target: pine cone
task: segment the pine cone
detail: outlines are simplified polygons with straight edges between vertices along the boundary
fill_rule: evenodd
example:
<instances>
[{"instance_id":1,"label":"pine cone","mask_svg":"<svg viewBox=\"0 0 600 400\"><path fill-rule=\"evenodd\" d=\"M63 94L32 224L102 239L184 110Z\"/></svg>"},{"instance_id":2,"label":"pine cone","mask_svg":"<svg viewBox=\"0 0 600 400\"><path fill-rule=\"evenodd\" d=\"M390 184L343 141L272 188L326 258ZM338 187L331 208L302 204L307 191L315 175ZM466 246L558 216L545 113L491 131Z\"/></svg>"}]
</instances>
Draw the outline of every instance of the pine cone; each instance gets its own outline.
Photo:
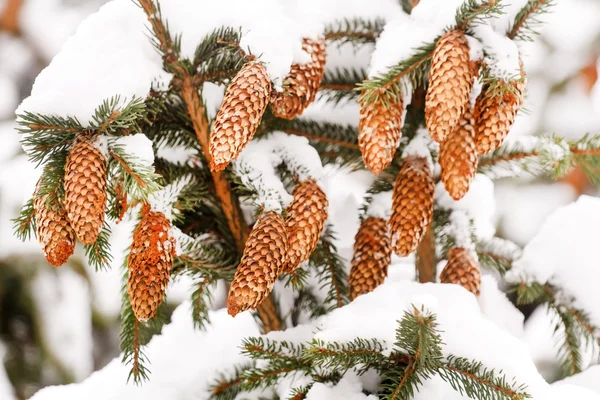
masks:
<instances>
[{"instance_id":1,"label":"pine cone","mask_svg":"<svg viewBox=\"0 0 600 400\"><path fill-rule=\"evenodd\" d=\"M78 239L85 245L95 243L104 223L107 196L106 192L107 184L107 175L106 160L98 148L84 139L76 142L71 149L66 163L64 180L65 200L65 209L67 213L67 217Z\"/></svg>"},{"instance_id":2,"label":"pine cone","mask_svg":"<svg viewBox=\"0 0 600 400\"><path fill-rule=\"evenodd\" d=\"M129 275L128 282L128 292L131 304L136 317L140 321L145 321L153 317L162 301L168 284L175 254L175 240L170 233L171 223L162 212L150 211L149 206L145 205L142 213L142 217L134 231L132 244L128 260Z\"/></svg>"},{"instance_id":3,"label":"pine cone","mask_svg":"<svg viewBox=\"0 0 600 400\"><path fill-rule=\"evenodd\" d=\"M252 138L260 123L267 106L271 88L271 83L265 67L260 62L250 62L245 64L231 82L225 94L223 101L215 119L210 136L209 149L212 160L210 166L211 170L223 170L229 163L235 159Z\"/></svg>"},{"instance_id":4,"label":"pine cone","mask_svg":"<svg viewBox=\"0 0 600 400\"><path fill-rule=\"evenodd\" d=\"M326 54L326 44L323 39L313 40L304 38L302 49L310 55L311 61L305 64L292 64L290 71L284 81L284 86L285 90L282 92L277 92L271 100L273 114L278 117L291 120L302 113L308 105L314 101L317 93L325 70Z\"/></svg>"},{"instance_id":5,"label":"pine cone","mask_svg":"<svg viewBox=\"0 0 600 400\"><path fill-rule=\"evenodd\" d=\"M481 279L479 267L478 265L464 248L451 248L448 253L448 261L440 276L440 282L443 283L458 284L476 295L479 295Z\"/></svg>"},{"instance_id":6,"label":"pine cone","mask_svg":"<svg viewBox=\"0 0 600 400\"><path fill-rule=\"evenodd\" d=\"M285 224L281 216L272 210L261 215L254 226L246 243L242 258L230 287L228 298L228 313L233 316L248 309L255 309L269 294L286 261L287 249L287 238Z\"/></svg>"},{"instance_id":7,"label":"pine cone","mask_svg":"<svg viewBox=\"0 0 600 400\"><path fill-rule=\"evenodd\" d=\"M359 296L370 292L383 283L387 274L389 265L391 261L391 239L388 230L387 221L381 218L369 217L362 222L358 231L355 237L354 250L352 261L352 266L349 277L349 281L350 295L352 300Z\"/></svg>"},{"instance_id":8,"label":"pine cone","mask_svg":"<svg viewBox=\"0 0 600 400\"><path fill-rule=\"evenodd\" d=\"M287 209L286 219L285 219L288 243L287 261L284 267L284 272L291 273L304 261L308 259L311 253L315 250L324 227L324 224L328 214L328 201L325 194L314 180L310 179L297 185L293 192L294 199Z\"/></svg>"},{"instance_id":9,"label":"pine cone","mask_svg":"<svg viewBox=\"0 0 600 400\"><path fill-rule=\"evenodd\" d=\"M46 204L48 195L37 197L37 188L34 197L34 216L37 228L37 235L45 256L48 263L56 267L63 265L74 252L75 244L75 234L66 217L66 213L62 205L58 205L56 210Z\"/></svg>"},{"instance_id":10,"label":"pine cone","mask_svg":"<svg viewBox=\"0 0 600 400\"><path fill-rule=\"evenodd\" d=\"M512 89L503 89L504 95L497 94L499 89L489 91L489 86L484 86L480 95L476 100L475 109L475 125L476 133L475 138L477 153L481 156L485 155L499 147L509 133L518 112L523 102L523 95L525 87L525 80L521 81L513 81L507 84L512 86Z\"/></svg>"},{"instance_id":11,"label":"pine cone","mask_svg":"<svg viewBox=\"0 0 600 400\"><path fill-rule=\"evenodd\" d=\"M434 140L440 143L454 131L468 105L475 75L477 71L474 63L470 58L469 42L462 31L456 30L445 33L437 43L432 56L431 67L429 73L429 85L426 96L425 113L426 125L431 136Z\"/></svg>"},{"instance_id":12,"label":"pine cone","mask_svg":"<svg viewBox=\"0 0 600 400\"><path fill-rule=\"evenodd\" d=\"M459 200L467 193L471 181L476 171L478 160L475 143L474 119L472 113L466 110L456 130L444 140L440 146L439 157L439 162L441 169L441 179L447 191L454 200Z\"/></svg>"},{"instance_id":13,"label":"pine cone","mask_svg":"<svg viewBox=\"0 0 600 400\"><path fill-rule=\"evenodd\" d=\"M365 165L376 175L389 166L393 159L401 136L403 110L403 102L401 96L394 99L388 99L387 104L382 99L369 102L364 101L361 96L360 106L360 113L358 141Z\"/></svg>"},{"instance_id":14,"label":"pine cone","mask_svg":"<svg viewBox=\"0 0 600 400\"><path fill-rule=\"evenodd\" d=\"M435 187L434 180L427 161L423 158L409 157L405 161L395 181L393 192L392 213L390 221L394 252L399 255L406 256L415 251L430 223L433 214L434 192Z\"/></svg>"}]
</instances>

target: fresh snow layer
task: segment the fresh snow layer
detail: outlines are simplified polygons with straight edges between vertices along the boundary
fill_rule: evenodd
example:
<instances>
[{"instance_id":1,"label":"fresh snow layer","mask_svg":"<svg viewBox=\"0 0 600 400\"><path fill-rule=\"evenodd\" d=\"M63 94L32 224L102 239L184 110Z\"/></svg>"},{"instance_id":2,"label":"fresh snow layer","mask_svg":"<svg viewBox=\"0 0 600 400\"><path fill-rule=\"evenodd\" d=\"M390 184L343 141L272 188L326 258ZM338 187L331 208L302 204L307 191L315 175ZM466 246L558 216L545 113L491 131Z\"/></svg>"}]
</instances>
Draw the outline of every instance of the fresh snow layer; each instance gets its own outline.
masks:
<instances>
[{"instance_id":1,"label":"fresh snow layer","mask_svg":"<svg viewBox=\"0 0 600 400\"><path fill-rule=\"evenodd\" d=\"M116 0L107 4L80 24L75 35L66 42L61 51L37 77L32 90L31 96L24 100L18 108L16 113L30 112L48 115L69 116L76 117L84 126L88 125L95 110L104 101L117 95L121 96L121 104L125 104L134 97L145 98L153 82L168 82L170 76L162 70L162 59L147 36L146 17L142 9L130 0Z\"/></svg>"},{"instance_id":2,"label":"fresh snow layer","mask_svg":"<svg viewBox=\"0 0 600 400\"><path fill-rule=\"evenodd\" d=\"M503 371L509 382L513 379L527 385L527 391L534 399L547 400L574 398L585 400L599 400L600 396L575 384L551 386L539 375L524 343L491 320L472 294L457 285L398 282L384 284L371 293L360 297L350 304L329 314L311 325L303 325L284 331L272 332L267 335L270 339L303 342L316 338L326 341L352 341L355 337L376 338L386 343L386 353L391 351L397 325L405 310L422 306L437 314L439 326L443 340L443 353L481 360L485 366ZM204 333L193 328L190 303L185 303L175 311L171 324L164 327L162 334L153 338L147 348L152 374L149 381L140 386L126 383L128 367L121 365L119 357L80 384L45 388L38 392L31 400L107 399L116 400L136 399L155 400L167 398L171 400L200 400L210 398L209 386L221 372L228 374L232 372L232 366L248 361L238 353L242 338L260 334L250 312L243 312L235 318L228 316L224 310L210 312L212 323ZM378 382L373 372L360 376L350 371L337 385L317 384L310 390L308 398L318 400L343 398L358 399L371 399L362 393L363 388L373 389ZM449 385L438 378L427 380L414 399L421 400L434 398L463 399ZM293 375L277 384L274 388L279 395L285 396L292 388L307 382L304 376ZM509 325L519 322L514 309L507 314ZM494 292L494 281L484 283L483 290ZM492 314L497 313L497 307L493 307Z\"/></svg>"},{"instance_id":3,"label":"fresh snow layer","mask_svg":"<svg viewBox=\"0 0 600 400\"><path fill-rule=\"evenodd\" d=\"M227 314L226 310L210 311L211 325L204 332L194 328L191 305L187 302L178 307L173 314L171 324L164 327L161 334L153 337L147 347L146 354L151 363L150 367L151 373L150 380L139 386L127 382L129 367L122 364L119 356L100 371L94 373L82 383L62 386L47 387L36 393L31 400L81 400L129 400L133 399L156 400L193 400L208 399L209 385L218 378L219 373L244 360L239 353L239 346L243 337L259 335L259 331L250 313L243 313L234 319Z\"/></svg>"},{"instance_id":4,"label":"fresh snow layer","mask_svg":"<svg viewBox=\"0 0 600 400\"><path fill-rule=\"evenodd\" d=\"M110 145L120 147L129 155L136 158L136 163L149 167L154 164L154 154L152 141L150 141L144 134L140 133L138 134L130 135L121 137L113 141L110 141Z\"/></svg>"},{"instance_id":5,"label":"fresh snow layer","mask_svg":"<svg viewBox=\"0 0 600 400\"><path fill-rule=\"evenodd\" d=\"M522 257L513 263L513 267L506 275L507 281L516 281L537 282L541 284L550 284L560 290L559 296L566 301L572 301L573 306L584 310L588 315L592 324L596 327L600 326L600 310L598 306L600 298L596 283L600 281L600 270L597 266L598 261L597 252L597 229L600 224L600 199L582 195L576 202L560 208L553 213L546 221L538 233L524 249Z\"/></svg>"}]
</instances>

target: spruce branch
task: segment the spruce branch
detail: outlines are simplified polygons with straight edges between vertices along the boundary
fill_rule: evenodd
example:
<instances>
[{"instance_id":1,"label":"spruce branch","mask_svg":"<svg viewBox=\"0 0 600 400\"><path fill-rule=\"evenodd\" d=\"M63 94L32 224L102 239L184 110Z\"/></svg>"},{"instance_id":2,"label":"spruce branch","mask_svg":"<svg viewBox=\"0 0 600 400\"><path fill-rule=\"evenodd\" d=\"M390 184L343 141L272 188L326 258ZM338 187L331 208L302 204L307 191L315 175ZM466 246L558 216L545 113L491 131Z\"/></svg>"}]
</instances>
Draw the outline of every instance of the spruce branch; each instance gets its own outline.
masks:
<instances>
[{"instance_id":1,"label":"spruce branch","mask_svg":"<svg viewBox=\"0 0 600 400\"><path fill-rule=\"evenodd\" d=\"M322 288L328 288L328 292L326 297L324 303L329 305L329 310L341 307L349 302L347 283L348 279L344 262L338 254L334 244L335 236L329 225L325 230L315 250L311 255L309 259L309 265L315 269L319 283Z\"/></svg>"},{"instance_id":2,"label":"spruce branch","mask_svg":"<svg viewBox=\"0 0 600 400\"><path fill-rule=\"evenodd\" d=\"M134 96L131 100L127 102L117 95L103 101L101 105L95 109L92 119L89 123L89 130L94 131L94 135L121 135L125 132L139 132L138 121L142 120L146 115L146 104L143 99ZM126 102L125 106L120 106Z\"/></svg>"},{"instance_id":3,"label":"spruce branch","mask_svg":"<svg viewBox=\"0 0 600 400\"><path fill-rule=\"evenodd\" d=\"M116 177L116 181L123 185L123 191L131 196L133 201L146 200L150 194L162 189L160 184L161 176L155 173L153 165L147 165L134 155L128 153L125 147L109 140L109 152L111 159L109 162L109 168L112 176Z\"/></svg>"},{"instance_id":4,"label":"spruce branch","mask_svg":"<svg viewBox=\"0 0 600 400\"><path fill-rule=\"evenodd\" d=\"M490 269L495 270L502 276L509 270L512 268L513 261L521 257L522 253L522 249L517 245L509 240L493 237L493 238L477 242L476 249L480 265Z\"/></svg>"},{"instance_id":5,"label":"spruce branch","mask_svg":"<svg viewBox=\"0 0 600 400\"><path fill-rule=\"evenodd\" d=\"M110 249L110 241L111 229L106 223L100 232L96 241L92 244L84 246L84 251L90 266L94 267L96 271L108 269L113 258Z\"/></svg>"},{"instance_id":6,"label":"spruce branch","mask_svg":"<svg viewBox=\"0 0 600 400\"><path fill-rule=\"evenodd\" d=\"M306 351L306 356L312 360L314 366L329 370L345 371L353 368L359 375L363 374L370 368L375 368L381 371L389 364L388 359L382 354L385 346L376 339L370 339L356 338L350 342L346 343L332 342L326 343L318 339L313 339Z\"/></svg>"},{"instance_id":7,"label":"spruce branch","mask_svg":"<svg viewBox=\"0 0 600 400\"><path fill-rule=\"evenodd\" d=\"M382 19L367 20L358 18L337 21L325 27L324 33L326 40L339 42L340 44L349 42L357 44L368 43L374 43L382 31L386 21Z\"/></svg>"},{"instance_id":8,"label":"spruce branch","mask_svg":"<svg viewBox=\"0 0 600 400\"><path fill-rule=\"evenodd\" d=\"M473 399L506 400L518 400L532 398L529 394L525 392L526 387L522 385L519 386L515 383L510 384L504 376L499 376L494 369L485 368L482 363L472 361L462 357L456 357L450 354L437 370L437 372L442 379L451 385L454 390Z\"/></svg>"},{"instance_id":9,"label":"spruce branch","mask_svg":"<svg viewBox=\"0 0 600 400\"><path fill-rule=\"evenodd\" d=\"M213 283L208 277L204 277L202 281L195 283L196 287L191 296L192 309L194 325L196 329L205 330L210 321L209 316L209 305L212 300L211 291L209 287Z\"/></svg>"},{"instance_id":10,"label":"spruce branch","mask_svg":"<svg viewBox=\"0 0 600 400\"><path fill-rule=\"evenodd\" d=\"M17 236L21 241L25 241L30 239L33 233L34 238L36 235L36 223L34 215L33 199L29 199L23 206L18 216L11 220L13 223L13 230Z\"/></svg>"},{"instance_id":11,"label":"spruce branch","mask_svg":"<svg viewBox=\"0 0 600 400\"><path fill-rule=\"evenodd\" d=\"M407 91L402 86L401 81L408 81L413 88L423 85L427 74L427 66L432 56L437 42L441 36L439 36L433 42L424 44L414 49L410 57L392 66L385 72L371 78L365 81L360 85L360 89L363 90L363 99L367 102L371 102L380 99L382 95L388 96L390 92L394 93L393 96L397 96L401 93ZM486 18L501 12L495 0L491 0L483 4L476 0L468 0L458 9L455 17L456 25L447 28L446 32L455 29L467 30L472 23L476 23L482 18Z\"/></svg>"},{"instance_id":12,"label":"spruce branch","mask_svg":"<svg viewBox=\"0 0 600 400\"><path fill-rule=\"evenodd\" d=\"M244 364L246 365L236 366L232 374L228 377L222 374L217 381L211 385L211 398L217 400L234 400L236 397L242 390L243 379L242 374L246 371L254 367L254 364Z\"/></svg>"},{"instance_id":13,"label":"spruce branch","mask_svg":"<svg viewBox=\"0 0 600 400\"><path fill-rule=\"evenodd\" d=\"M312 142L317 142L344 148L358 152L358 134L356 126L344 125L326 122L320 122L303 119L296 119L288 122L278 121L280 125L275 125L274 128L281 130L289 134L301 136L308 138Z\"/></svg>"},{"instance_id":14,"label":"spruce branch","mask_svg":"<svg viewBox=\"0 0 600 400\"><path fill-rule=\"evenodd\" d=\"M539 18L542 15L550 11L550 10L554 5L554 0L528 0L527 3L516 16L511 28L508 30L507 35L510 39L514 39L526 41L533 41L533 36L539 34L537 30L539 26L543 23Z\"/></svg>"}]
</instances>

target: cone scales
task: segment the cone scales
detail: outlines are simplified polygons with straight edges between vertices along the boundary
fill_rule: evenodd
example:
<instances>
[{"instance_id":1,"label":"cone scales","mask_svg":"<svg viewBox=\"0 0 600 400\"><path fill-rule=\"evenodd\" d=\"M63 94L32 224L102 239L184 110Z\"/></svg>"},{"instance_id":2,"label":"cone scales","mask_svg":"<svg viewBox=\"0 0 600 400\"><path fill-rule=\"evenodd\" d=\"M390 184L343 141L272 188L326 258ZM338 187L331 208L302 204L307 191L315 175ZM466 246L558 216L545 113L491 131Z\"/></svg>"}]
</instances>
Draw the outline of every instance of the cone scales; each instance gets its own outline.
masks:
<instances>
[{"instance_id":1,"label":"cone scales","mask_svg":"<svg viewBox=\"0 0 600 400\"><path fill-rule=\"evenodd\" d=\"M434 193L435 185L431 171L426 159L415 157L407 157L396 179L393 190L392 213L390 221L394 252L399 255L406 256L415 251L430 223L433 213Z\"/></svg>"},{"instance_id":2,"label":"cone scales","mask_svg":"<svg viewBox=\"0 0 600 400\"><path fill-rule=\"evenodd\" d=\"M352 261L352 267L349 276L349 281L350 295L352 300L359 296L373 291L377 286L381 285L387 275L388 267L391 262L391 239L388 230L387 222L383 218L369 217L362 222L358 231L355 237L354 250Z\"/></svg>"},{"instance_id":3,"label":"cone scales","mask_svg":"<svg viewBox=\"0 0 600 400\"><path fill-rule=\"evenodd\" d=\"M478 264L469 254L464 248L453 248L449 250L447 263L440 276L440 282L443 283L458 284L476 295L479 295L480 291L481 278Z\"/></svg>"},{"instance_id":4,"label":"cone scales","mask_svg":"<svg viewBox=\"0 0 600 400\"><path fill-rule=\"evenodd\" d=\"M214 122L209 141L209 151L212 159L210 167L213 170L222 170L237 157L256 132L267 106L271 88L271 84L265 67L260 62L250 62L244 65L228 86L225 96Z\"/></svg>"},{"instance_id":5,"label":"cone scales","mask_svg":"<svg viewBox=\"0 0 600 400\"><path fill-rule=\"evenodd\" d=\"M381 99L367 102L361 97L358 141L365 165L376 175L389 166L393 159L401 136L403 109L403 101L401 97L390 99L386 102Z\"/></svg>"},{"instance_id":6,"label":"cone scales","mask_svg":"<svg viewBox=\"0 0 600 400\"><path fill-rule=\"evenodd\" d=\"M426 96L425 113L426 126L432 138L440 143L453 132L465 110L468 106L474 78L477 70L475 64L470 58L470 52L468 40L462 31L449 31L438 41L432 56L431 67L429 73L429 85Z\"/></svg>"},{"instance_id":7,"label":"cone scales","mask_svg":"<svg viewBox=\"0 0 600 400\"><path fill-rule=\"evenodd\" d=\"M284 268L284 272L291 273L303 262L307 260L316 247L323 230L328 214L328 201L325 194L314 180L310 179L297 185L293 192L293 200L288 207L286 211L286 220L285 218L288 244L288 257Z\"/></svg>"},{"instance_id":8,"label":"cone scales","mask_svg":"<svg viewBox=\"0 0 600 400\"><path fill-rule=\"evenodd\" d=\"M314 101L317 93L325 70L326 54L326 42L322 39L312 40L305 37L302 48L311 58L309 62L305 64L292 64L290 71L284 81L284 85L285 90L282 92L277 92L271 101L273 113L276 117L287 119L293 119L304 111L306 107Z\"/></svg>"},{"instance_id":9,"label":"cone scales","mask_svg":"<svg viewBox=\"0 0 600 400\"><path fill-rule=\"evenodd\" d=\"M38 189L34 195L34 216L37 228L37 235L45 256L48 263L56 267L63 265L74 252L75 244L75 234L68 221L64 209L60 205L56 210L46 204L48 195L37 197Z\"/></svg>"},{"instance_id":10,"label":"cone scales","mask_svg":"<svg viewBox=\"0 0 600 400\"><path fill-rule=\"evenodd\" d=\"M137 319L141 321L145 321L153 317L162 301L168 284L175 254L175 240L170 234L171 223L162 212L151 211L147 204L142 211L142 217L134 231L132 244L128 260L129 275L128 282L128 292L133 310Z\"/></svg>"},{"instance_id":11,"label":"cone scales","mask_svg":"<svg viewBox=\"0 0 600 400\"><path fill-rule=\"evenodd\" d=\"M525 80L520 81L513 81L506 84L512 87L504 90L504 94L499 94L497 90L490 90L485 85L476 101L475 106L476 148L479 155L483 156L498 148L509 133L518 112L523 102L523 95L525 87Z\"/></svg>"},{"instance_id":12,"label":"cone scales","mask_svg":"<svg viewBox=\"0 0 600 400\"><path fill-rule=\"evenodd\" d=\"M227 303L228 307L228 313L233 316L243 311L256 308L269 295L276 280L283 268L287 253L287 238L285 224L281 216L272 210L261 215L254 226L246 243L242 258L230 287Z\"/></svg>"},{"instance_id":13,"label":"cone scales","mask_svg":"<svg viewBox=\"0 0 600 400\"><path fill-rule=\"evenodd\" d=\"M107 179L106 159L97 147L85 140L79 140L72 147L66 162L64 182L65 198L65 209L67 213L67 217L77 237L82 243L87 245L95 243L104 223L104 215L106 208L107 193L106 195Z\"/></svg>"},{"instance_id":14,"label":"cone scales","mask_svg":"<svg viewBox=\"0 0 600 400\"><path fill-rule=\"evenodd\" d=\"M475 136L473 115L467 110L463 116L456 130L444 140L440 146L439 158L439 162L441 169L441 179L446 190L454 200L460 200L467 192L477 167L478 158L475 145Z\"/></svg>"}]
</instances>

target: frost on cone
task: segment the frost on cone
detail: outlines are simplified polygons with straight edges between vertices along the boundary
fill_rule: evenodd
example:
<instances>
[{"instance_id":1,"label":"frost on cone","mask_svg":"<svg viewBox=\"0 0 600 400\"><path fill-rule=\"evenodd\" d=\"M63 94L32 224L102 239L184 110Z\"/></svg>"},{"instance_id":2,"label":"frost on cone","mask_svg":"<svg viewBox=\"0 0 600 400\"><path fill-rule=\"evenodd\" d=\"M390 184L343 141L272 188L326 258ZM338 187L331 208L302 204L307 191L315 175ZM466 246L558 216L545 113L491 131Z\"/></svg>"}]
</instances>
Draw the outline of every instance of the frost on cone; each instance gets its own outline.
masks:
<instances>
[{"instance_id":1,"label":"frost on cone","mask_svg":"<svg viewBox=\"0 0 600 400\"><path fill-rule=\"evenodd\" d=\"M440 282L443 283L458 284L476 295L479 295L481 279L479 267L477 263L464 248L453 248L449 250L447 263L440 276Z\"/></svg>"},{"instance_id":2,"label":"frost on cone","mask_svg":"<svg viewBox=\"0 0 600 400\"><path fill-rule=\"evenodd\" d=\"M297 185L292 193L294 198L286 210L286 217L285 221L287 234L288 251L286 263L284 267L284 272L291 273L303 262L307 260L316 247L323 231L324 225L328 215L328 201L326 195L314 180L310 179Z\"/></svg>"},{"instance_id":3,"label":"frost on cone","mask_svg":"<svg viewBox=\"0 0 600 400\"><path fill-rule=\"evenodd\" d=\"M309 104L313 102L317 93L325 70L326 54L326 42L322 39L315 40L304 38L302 49L312 58L307 64L292 64L290 71L284 81L284 86L285 90L276 94L271 100L273 114L279 118L292 119L301 114Z\"/></svg>"},{"instance_id":4,"label":"frost on cone","mask_svg":"<svg viewBox=\"0 0 600 400\"><path fill-rule=\"evenodd\" d=\"M499 147L509 133L518 112L523 102L523 96L525 85L525 80L506 83L513 88L503 90L504 94L500 95L497 90L488 90L488 87L484 87L475 104L476 149L480 156L485 155Z\"/></svg>"},{"instance_id":5,"label":"frost on cone","mask_svg":"<svg viewBox=\"0 0 600 400\"><path fill-rule=\"evenodd\" d=\"M388 267L391 261L391 239L388 230L387 222L383 218L369 217L362 222L358 231L355 237L354 250L352 261L352 267L349 276L350 295L352 300L359 296L370 292L383 283L388 271Z\"/></svg>"},{"instance_id":6,"label":"frost on cone","mask_svg":"<svg viewBox=\"0 0 600 400\"><path fill-rule=\"evenodd\" d=\"M429 85L426 96L425 113L426 126L432 138L440 143L453 132L468 105L476 70L475 64L470 58L469 42L463 32L458 30L448 32L438 41L432 56L431 67L429 73Z\"/></svg>"},{"instance_id":7,"label":"frost on cone","mask_svg":"<svg viewBox=\"0 0 600 400\"><path fill-rule=\"evenodd\" d=\"M463 116L456 130L444 140L440 146L439 157L439 162L441 169L441 179L446 190L454 200L460 200L467 192L477 167L478 158L475 146L474 118L470 111L466 111Z\"/></svg>"},{"instance_id":8,"label":"frost on cone","mask_svg":"<svg viewBox=\"0 0 600 400\"><path fill-rule=\"evenodd\" d=\"M269 295L276 280L283 268L287 253L287 238L285 224L280 215L272 210L261 215L254 226L246 243L242 258L231 285L227 301L229 314L233 316L248 309L254 309Z\"/></svg>"},{"instance_id":9,"label":"frost on cone","mask_svg":"<svg viewBox=\"0 0 600 400\"><path fill-rule=\"evenodd\" d=\"M128 292L131 304L136 317L140 321L144 321L153 317L162 301L168 284L175 254L175 240L170 233L171 221L161 212L150 211L150 207L146 205L142 211L142 217L134 231L132 244L128 260L129 277L128 282Z\"/></svg>"},{"instance_id":10,"label":"frost on cone","mask_svg":"<svg viewBox=\"0 0 600 400\"><path fill-rule=\"evenodd\" d=\"M66 162L64 182L65 198L65 209L67 213L67 217L78 239L86 245L95 243L104 223L104 215L106 208L107 192L107 175L106 160L99 149L86 140L79 140L72 147Z\"/></svg>"},{"instance_id":11,"label":"frost on cone","mask_svg":"<svg viewBox=\"0 0 600 400\"><path fill-rule=\"evenodd\" d=\"M210 136L209 149L212 160L210 166L211 170L222 170L237 157L256 132L267 106L271 89L271 83L265 68L260 62L250 62L245 64L231 82L227 89L223 101L215 119Z\"/></svg>"},{"instance_id":12,"label":"frost on cone","mask_svg":"<svg viewBox=\"0 0 600 400\"><path fill-rule=\"evenodd\" d=\"M37 235L45 256L48 263L56 267L63 265L74 252L75 244L75 234L66 217L66 213L61 205L55 210L47 205L46 202L48 195L37 197L37 188L34 196L34 216L37 228Z\"/></svg>"},{"instance_id":13,"label":"frost on cone","mask_svg":"<svg viewBox=\"0 0 600 400\"><path fill-rule=\"evenodd\" d=\"M433 177L426 159L415 157L409 157L405 161L396 179L393 191L392 212L390 223L394 252L399 255L406 256L415 251L430 223L433 215L434 192L435 186Z\"/></svg>"},{"instance_id":14,"label":"frost on cone","mask_svg":"<svg viewBox=\"0 0 600 400\"><path fill-rule=\"evenodd\" d=\"M387 103L381 99L365 102L361 96L358 141L365 165L376 175L389 166L393 159L401 136L403 109L403 103L402 98L398 96L394 99L388 99Z\"/></svg>"}]
</instances>

